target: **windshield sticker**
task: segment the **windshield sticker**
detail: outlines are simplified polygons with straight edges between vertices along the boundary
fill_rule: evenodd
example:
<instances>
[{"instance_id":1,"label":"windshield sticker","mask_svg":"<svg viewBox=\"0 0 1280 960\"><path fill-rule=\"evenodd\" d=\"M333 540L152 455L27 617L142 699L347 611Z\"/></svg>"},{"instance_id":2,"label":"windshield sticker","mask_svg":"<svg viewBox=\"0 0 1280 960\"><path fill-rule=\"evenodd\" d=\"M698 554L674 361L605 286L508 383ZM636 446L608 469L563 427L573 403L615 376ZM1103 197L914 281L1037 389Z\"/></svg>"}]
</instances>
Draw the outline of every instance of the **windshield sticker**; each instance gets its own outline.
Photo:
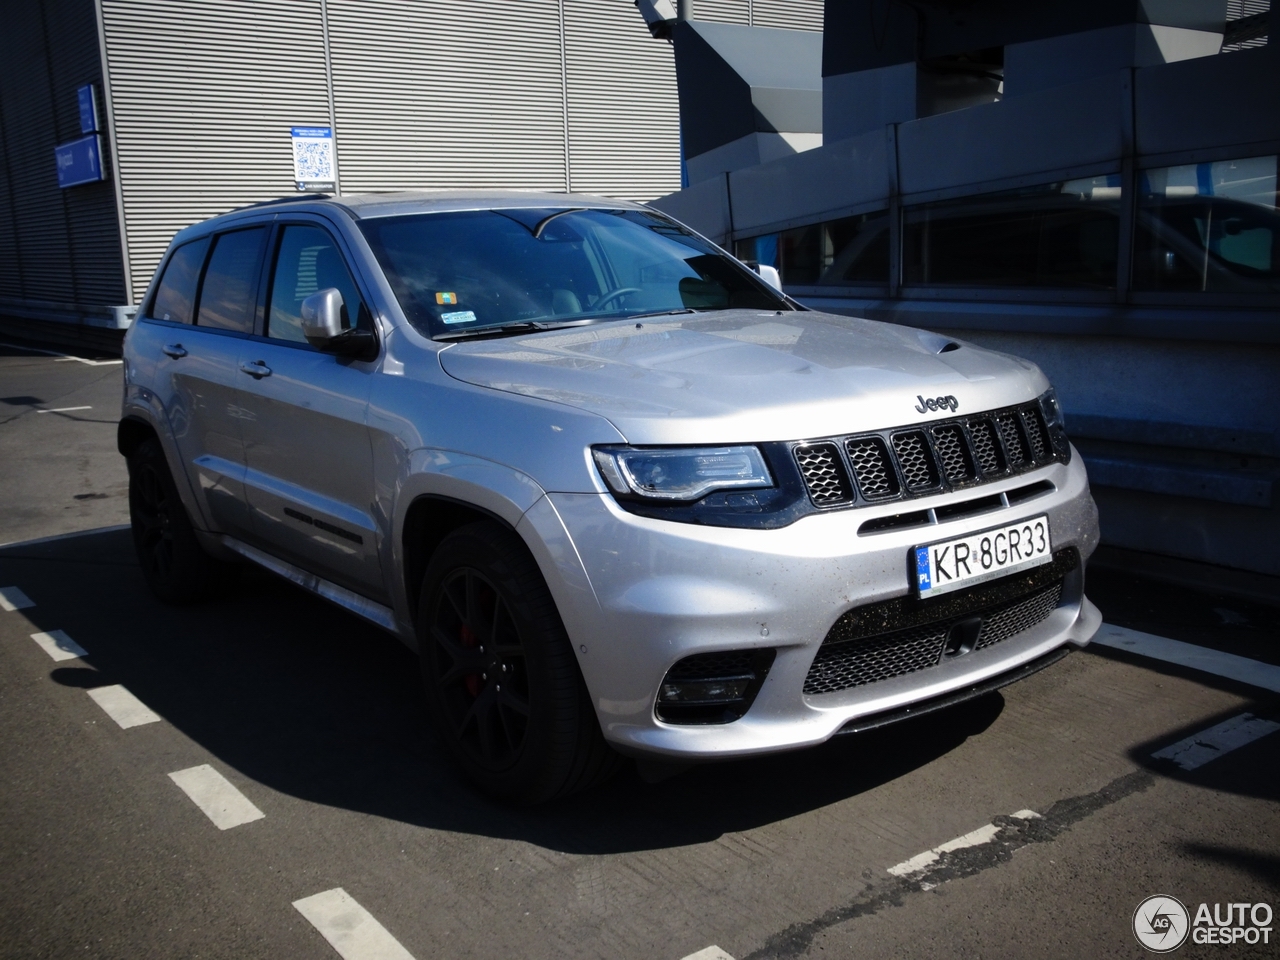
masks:
<instances>
[{"instance_id":1,"label":"windshield sticker","mask_svg":"<svg viewBox=\"0 0 1280 960\"><path fill-rule=\"evenodd\" d=\"M458 303L457 293L452 292L436 292L435 297L437 305L454 305Z\"/></svg>"},{"instance_id":2,"label":"windshield sticker","mask_svg":"<svg viewBox=\"0 0 1280 960\"><path fill-rule=\"evenodd\" d=\"M446 324L456 324L473 322L477 319L474 311L459 311L455 312L442 313L439 318Z\"/></svg>"}]
</instances>

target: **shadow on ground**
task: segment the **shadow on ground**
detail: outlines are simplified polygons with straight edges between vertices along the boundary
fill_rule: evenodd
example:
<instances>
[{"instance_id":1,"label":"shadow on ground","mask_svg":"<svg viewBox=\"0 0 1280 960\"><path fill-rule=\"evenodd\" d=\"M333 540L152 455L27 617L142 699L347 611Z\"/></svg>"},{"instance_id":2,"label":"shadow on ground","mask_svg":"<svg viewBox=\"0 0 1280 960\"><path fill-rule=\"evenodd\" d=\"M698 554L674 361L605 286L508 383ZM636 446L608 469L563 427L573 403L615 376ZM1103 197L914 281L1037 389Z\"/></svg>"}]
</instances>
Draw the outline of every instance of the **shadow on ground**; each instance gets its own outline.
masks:
<instances>
[{"instance_id":1,"label":"shadow on ground","mask_svg":"<svg viewBox=\"0 0 1280 960\"><path fill-rule=\"evenodd\" d=\"M276 790L313 802L439 829L519 839L564 852L599 854L697 843L792 816L856 795L934 761L995 721L1005 704L999 693L911 722L797 753L697 767L660 784L644 784L629 765L614 780L587 794L524 811L495 805L467 789L427 731L415 656L392 637L264 572L248 569L238 589L224 600L186 608L167 607L151 597L136 566L127 529L0 550L0 585L17 585L37 603L22 613L41 630L62 629L90 652L88 657L51 668L52 680L73 688L122 683L168 721L227 765Z\"/></svg>"}]
</instances>

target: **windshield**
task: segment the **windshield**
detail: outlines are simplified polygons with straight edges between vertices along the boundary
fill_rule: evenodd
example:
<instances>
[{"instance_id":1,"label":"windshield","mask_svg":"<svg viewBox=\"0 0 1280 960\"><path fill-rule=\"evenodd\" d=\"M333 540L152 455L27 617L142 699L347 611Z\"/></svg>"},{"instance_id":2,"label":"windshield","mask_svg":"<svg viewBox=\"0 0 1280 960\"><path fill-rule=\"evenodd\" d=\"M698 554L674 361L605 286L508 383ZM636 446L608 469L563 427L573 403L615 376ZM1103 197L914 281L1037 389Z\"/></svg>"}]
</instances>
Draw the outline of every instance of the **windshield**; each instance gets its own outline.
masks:
<instances>
[{"instance_id":1,"label":"windshield","mask_svg":"<svg viewBox=\"0 0 1280 960\"><path fill-rule=\"evenodd\" d=\"M520 329L683 310L715 310L736 307L773 310L793 309L779 293L718 249L657 214L634 210L525 209L422 214L362 221L360 225L408 320L426 336L456 335L472 331L491 332L510 325Z\"/></svg>"}]
</instances>

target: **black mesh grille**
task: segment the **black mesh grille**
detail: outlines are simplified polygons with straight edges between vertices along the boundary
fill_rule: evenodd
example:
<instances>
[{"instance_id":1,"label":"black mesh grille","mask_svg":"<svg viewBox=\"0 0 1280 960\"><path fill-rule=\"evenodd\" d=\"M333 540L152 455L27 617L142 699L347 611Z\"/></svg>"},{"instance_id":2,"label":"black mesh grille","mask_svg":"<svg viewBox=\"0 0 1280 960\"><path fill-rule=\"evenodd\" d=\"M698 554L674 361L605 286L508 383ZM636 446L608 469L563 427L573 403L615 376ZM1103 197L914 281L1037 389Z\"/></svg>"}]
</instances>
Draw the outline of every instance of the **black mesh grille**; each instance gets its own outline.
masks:
<instances>
[{"instance_id":1,"label":"black mesh grille","mask_svg":"<svg viewBox=\"0 0 1280 960\"><path fill-rule=\"evenodd\" d=\"M1000 432L1009 464L1015 468L1020 466L1029 459L1029 452L1018 425L1018 417L1014 412L996 417L996 422Z\"/></svg>"},{"instance_id":2,"label":"black mesh grille","mask_svg":"<svg viewBox=\"0 0 1280 960\"><path fill-rule=\"evenodd\" d=\"M795 448L794 454L812 501L816 506L829 506L849 502L853 499L850 485L840 458L838 449L834 443L820 443Z\"/></svg>"},{"instance_id":3,"label":"black mesh grille","mask_svg":"<svg viewBox=\"0 0 1280 960\"><path fill-rule=\"evenodd\" d=\"M1057 460L1066 461L1070 452L1064 438L1049 432L1038 400L969 417L851 436L807 441L795 444L792 451L813 504L821 508L839 508L859 501L873 502L926 496L941 490L964 487L1031 470Z\"/></svg>"},{"instance_id":4,"label":"black mesh grille","mask_svg":"<svg viewBox=\"0 0 1280 960\"><path fill-rule=\"evenodd\" d=\"M1059 583L986 617L978 637L975 649L987 647L1023 632L1043 622L1059 604L1063 585Z\"/></svg>"},{"instance_id":5,"label":"black mesh grille","mask_svg":"<svg viewBox=\"0 0 1280 960\"><path fill-rule=\"evenodd\" d=\"M1004 470L1004 463L992 421L984 419L970 422L969 429L973 444L975 455L984 475L994 475Z\"/></svg>"},{"instance_id":6,"label":"black mesh grille","mask_svg":"<svg viewBox=\"0 0 1280 960\"><path fill-rule=\"evenodd\" d=\"M1022 410L1022 420L1034 459L1038 461L1047 459L1053 455L1048 436L1047 428L1040 411L1034 408L1030 408Z\"/></svg>"},{"instance_id":7,"label":"black mesh grille","mask_svg":"<svg viewBox=\"0 0 1280 960\"><path fill-rule=\"evenodd\" d=\"M953 616L893 632L833 643L824 642L808 673L803 689L804 694L830 693L900 676L935 666L940 662L951 630L956 623L974 616L975 612L966 612L964 616ZM1042 623L1061 601L1063 582L1059 580L1020 598L976 611L984 620L975 647L989 647Z\"/></svg>"},{"instance_id":8,"label":"black mesh grille","mask_svg":"<svg viewBox=\"0 0 1280 960\"><path fill-rule=\"evenodd\" d=\"M973 479L975 475L972 461L967 448L961 427L957 424L945 425L934 430L934 448L940 461L943 472L949 482L955 484L967 482Z\"/></svg>"},{"instance_id":9,"label":"black mesh grille","mask_svg":"<svg viewBox=\"0 0 1280 960\"><path fill-rule=\"evenodd\" d=\"M750 674L756 652L752 650L717 652L692 655L677 662L667 673L666 680L693 680L713 678L722 678Z\"/></svg>"},{"instance_id":10,"label":"black mesh grille","mask_svg":"<svg viewBox=\"0 0 1280 960\"><path fill-rule=\"evenodd\" d=\"M898 481L884 441L879 437L863 437L849 440L846 447L858 487L863 497L869 500L883 499L895 496L899 493Z\"/></svg>"},{"instance_id":11,"label":"black mesh grille","mask_svg":"<svg viewBox=\"0 0 1280 960\"><path fill-rule=\"evenodd\" d=\"M937 487L939 483L938 474L923 431L914 431L907 433L893 435L893 445L907 490L912 493Z\"/></svg>"}]
</instances>

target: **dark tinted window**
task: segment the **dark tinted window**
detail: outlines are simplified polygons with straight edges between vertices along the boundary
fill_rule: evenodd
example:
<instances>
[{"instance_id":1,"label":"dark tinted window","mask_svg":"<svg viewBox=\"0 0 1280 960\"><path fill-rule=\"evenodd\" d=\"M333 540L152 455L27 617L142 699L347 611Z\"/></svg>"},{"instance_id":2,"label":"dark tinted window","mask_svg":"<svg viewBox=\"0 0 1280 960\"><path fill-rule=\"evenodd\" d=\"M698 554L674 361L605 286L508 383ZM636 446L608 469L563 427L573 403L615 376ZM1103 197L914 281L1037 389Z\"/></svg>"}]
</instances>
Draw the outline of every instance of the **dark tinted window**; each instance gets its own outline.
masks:
<instances>
[{"instance_id":1,"label":"dark tinted window","mask_svg":"<svg viewBox=\"0 0 1280 960\"><path fill-rule=\"evenodd\" d=\"M154 299L150 315L157 319L188 323L192 322L192 312L200 270L209 245L208 237L181 245L175 250L166 267Z\"/></svg>"},{"instance_id":2,"label":"dark tinted window","mask_svg":"<svg viewBox=\"0 0 1280 960\"><path fill-rule=\"evenodd\" d=\"M247 333L252 332L263 246L267 228L260 227L223 234L217 237L200 292L198 325Z\"/></svg>"},{"instance_id":3,"label":"dark tinted window","mask_svg":"<svg viewBox=\"0 0 1280 960\"><path fill-rule=\"evenodd\" d=\"M584 210L580 211L515 209L431 214L364 220L360 224L408 320L420 329L435 334L519 323L623 318L635 314L683 309L712 310L729 308L790 309L765 283L714 247L664 218L638 210Z\"/></svg>"},{"instance_id":4,"label":"dark tinted window","mask_svg":"<svg viewBox=\"0 0 1280 960\"><path fill-rule=\"evenodd\" d=\"M903 280L910 284L1115 288L1117 272L1121 189L1118 175L1052 184L1041 187L911 207L904 212Z\"/></svg>"},{"instance_id":5,"label":"dark tinted window","mask_svg":"<svg viewBox=\"0 0 1280 960\"><path fill-rule=\"evenodd\" d=\"M773 266L779 269L783 283L787 285L848 284L873 283L884 285L889 281L889 234L887 213L881 211L737 241L735 254L745 261Z\"/></svg>"},{"instance_id":6,"label":"dark tinted window","mask_svg":"<svg viewBox=\"0 0 1280 960\"><path fill-rule=\"evenodd\" d=\"M1280 198L1277 194L1277 157L1270 156L1145 170L1141 175L1134 257L1134 287L1138 290L1167 291L1274 293L1280 291Z\"/></svg>"},{"instance_id":7,"label":"dark tinted window","mask_svg":"<svg viewBox=\"0 0 1280 960\"><path fill-rule=\"evenodd\" d=\"M337 288L343 296L344 328L356 325L361 314L361 297L342 256L329 234L321 228L301 225L285 226L280 244L272 283L267 333L272 338L306 343L301 326L301 302L321 289Z\"/></svg>"}]
</instances>

